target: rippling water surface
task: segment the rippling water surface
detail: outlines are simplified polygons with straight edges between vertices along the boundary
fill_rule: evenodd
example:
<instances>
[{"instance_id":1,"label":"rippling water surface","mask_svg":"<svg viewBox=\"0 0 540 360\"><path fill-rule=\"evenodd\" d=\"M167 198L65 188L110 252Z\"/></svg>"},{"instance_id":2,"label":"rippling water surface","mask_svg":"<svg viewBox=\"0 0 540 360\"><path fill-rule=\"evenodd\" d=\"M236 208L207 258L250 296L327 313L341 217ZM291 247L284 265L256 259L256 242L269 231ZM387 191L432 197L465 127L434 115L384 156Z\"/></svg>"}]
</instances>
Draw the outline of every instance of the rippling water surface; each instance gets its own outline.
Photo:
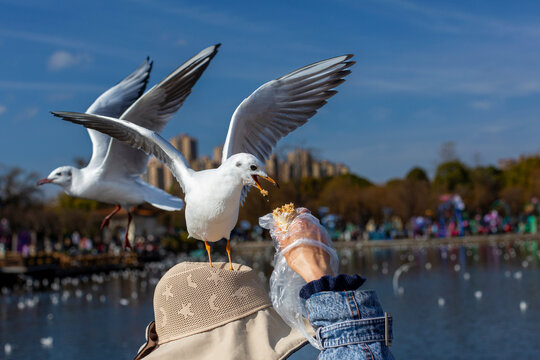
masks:
<instances>
[{"instance_id":1,"label":"rippling water surface","mask_svg":"<svg viewBox=\"0 0 540 360\"><path fill-rule=\"evenodd\" d=\"M347 250L340 251L343 272L364 274L369 280L363 287L376 290L385 309L394 316L394 344L392 349L397 359L535 359L540 357L540 275L538 243L534 242L517 242L510 244L450 247L446 246L408 249L377 249L358 252ZM163 264L151 264L143 271L129 271L75 278L57 279L44 286L28 280L26 286L15 289L3 288L0 297L0 359L132 359L144 339L144 329L153 316L152 302L153 290L160 276L174 261ZM270 271L271 251L261 255L240 259L251 265L264 276Z\"/></svg>"}]
</instances>

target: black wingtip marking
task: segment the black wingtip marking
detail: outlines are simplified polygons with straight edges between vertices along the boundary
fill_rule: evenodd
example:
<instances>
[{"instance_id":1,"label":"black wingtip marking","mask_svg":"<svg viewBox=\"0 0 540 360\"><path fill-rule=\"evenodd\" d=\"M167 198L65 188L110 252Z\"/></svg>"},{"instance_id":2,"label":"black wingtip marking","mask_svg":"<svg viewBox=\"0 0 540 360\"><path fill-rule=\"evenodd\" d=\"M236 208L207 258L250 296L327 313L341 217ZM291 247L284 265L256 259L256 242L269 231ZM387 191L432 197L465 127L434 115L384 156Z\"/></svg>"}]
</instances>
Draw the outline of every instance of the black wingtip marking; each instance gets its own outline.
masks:
<instances>
[{"instance_id":1,"label":"black wingtip marking","mask_svg":"<svg viewBox=\"0 0 540 360\"><path fill-rule=\"evenodd\" d=\"M151 59L149 58L151 57L147 56L146 61L148 64L148 67L147 74L143 79L143 84L140 89L137 96L137 99L141 97L144 93L147 87L150 77L151 72L153 68L153 61L152 59L149 63L147 62Z\"/></svg>"}]
</instances>

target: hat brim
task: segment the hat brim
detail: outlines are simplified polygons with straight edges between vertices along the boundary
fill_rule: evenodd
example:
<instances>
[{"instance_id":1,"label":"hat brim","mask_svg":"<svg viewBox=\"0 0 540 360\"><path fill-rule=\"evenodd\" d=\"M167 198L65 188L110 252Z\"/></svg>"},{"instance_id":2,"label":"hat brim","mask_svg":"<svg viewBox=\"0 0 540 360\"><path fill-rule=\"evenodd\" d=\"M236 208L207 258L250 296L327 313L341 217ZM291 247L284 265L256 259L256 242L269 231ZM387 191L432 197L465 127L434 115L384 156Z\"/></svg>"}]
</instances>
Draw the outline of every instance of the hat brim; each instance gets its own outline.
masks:
<instances>
[{"instance_id":1,"label":"hat brim","mask_svg":"<svg viewBox=\"0 0 540 360\"><path fill-rule=\"evenodd\" d=\"M181 359L200 360L213 358L223 360L256 359L284 359L307 343L306 339L298 332L287 325L273 308L269 307L211 330L162 344L146 356L144 356L144 360L174 360Z\"/></svg>"}]
</instances>

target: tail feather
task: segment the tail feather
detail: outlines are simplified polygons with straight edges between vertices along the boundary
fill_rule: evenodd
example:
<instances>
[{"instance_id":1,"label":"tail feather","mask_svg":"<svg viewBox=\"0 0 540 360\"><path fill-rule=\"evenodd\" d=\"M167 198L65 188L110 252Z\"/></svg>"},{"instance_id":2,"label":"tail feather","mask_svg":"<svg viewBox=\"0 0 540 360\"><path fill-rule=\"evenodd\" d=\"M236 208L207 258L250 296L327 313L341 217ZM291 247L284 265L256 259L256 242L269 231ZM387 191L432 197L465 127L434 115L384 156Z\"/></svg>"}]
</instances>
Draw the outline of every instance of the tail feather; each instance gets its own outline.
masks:
<instances>
[{"instance_id":1,"label":"tail feather","mask_svg":"<svg viewBox=\"0 0 540 360\"><path fill-rule=\"evenodd\" d=\"M168 193L160 189L149 184L145 183L142 180L140 183L145 187L144 192L144 197L145 201L158 208L163 210L170 211L175 211L182 210L184 206L184 202L183 200Z\"/></svg>"}]
</instances>

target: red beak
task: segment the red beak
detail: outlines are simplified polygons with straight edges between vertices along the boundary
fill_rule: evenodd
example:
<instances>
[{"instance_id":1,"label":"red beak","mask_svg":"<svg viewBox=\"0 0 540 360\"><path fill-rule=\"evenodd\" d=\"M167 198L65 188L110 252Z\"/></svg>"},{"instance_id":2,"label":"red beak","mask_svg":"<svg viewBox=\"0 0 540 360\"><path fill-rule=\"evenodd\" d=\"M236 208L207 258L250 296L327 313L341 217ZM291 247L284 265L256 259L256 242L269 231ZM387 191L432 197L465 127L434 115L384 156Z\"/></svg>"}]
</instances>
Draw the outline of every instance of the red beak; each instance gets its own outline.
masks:
<instances>
[{"instance_id":1,"label":"red beak","mask_svg":"<svg viewBox=\"0 0 540 360\"><path fill-rule=\"evenodd\" d=\"M42 185L48 183L50 183L54 180L46 178L45 178L43 179L42 179L37 182L37 186Z\"/></svg>"}]
</instances>

